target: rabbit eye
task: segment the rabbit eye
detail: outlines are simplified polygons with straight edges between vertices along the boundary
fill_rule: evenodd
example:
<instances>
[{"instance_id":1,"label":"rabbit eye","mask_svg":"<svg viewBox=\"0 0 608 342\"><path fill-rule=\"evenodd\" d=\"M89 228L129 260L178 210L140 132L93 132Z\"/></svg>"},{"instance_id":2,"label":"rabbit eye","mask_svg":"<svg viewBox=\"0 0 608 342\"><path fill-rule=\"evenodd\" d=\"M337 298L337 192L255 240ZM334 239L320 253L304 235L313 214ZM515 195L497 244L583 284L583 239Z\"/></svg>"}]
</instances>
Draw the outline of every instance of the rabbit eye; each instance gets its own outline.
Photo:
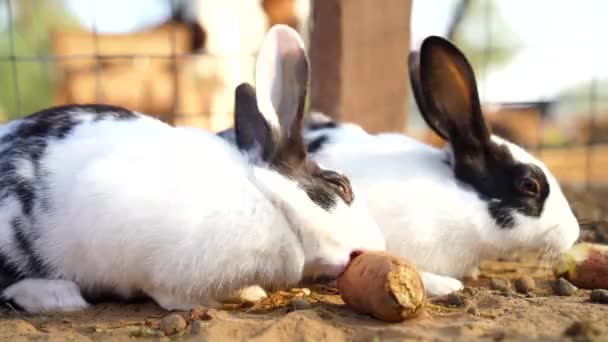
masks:
<instances>
[{"instance_id":1,"label":"rabbit eye","mask_svg":"<svg viewBox=\"0 0 608 342\"><path fill-rule=\"evenodd\" d=\"M538 182L538 181L531 177L527 176L519 178L516 182L516 186L519 192L520 192L525 195L534 196L538 196L540 193L540 186Z\"/></svg>"},{"instance_id":2,"label":"rabbit eye","mask_svg":"<svg viewBox=\"0 0 608 342\"><path fill-rule=\"evenodd\" d=\"M324 171L321 176L326 182L344 201L346 203L350 205L354 199L354 196L348 179L335 172L331 171Z\"/></svg>"}]
</instances>

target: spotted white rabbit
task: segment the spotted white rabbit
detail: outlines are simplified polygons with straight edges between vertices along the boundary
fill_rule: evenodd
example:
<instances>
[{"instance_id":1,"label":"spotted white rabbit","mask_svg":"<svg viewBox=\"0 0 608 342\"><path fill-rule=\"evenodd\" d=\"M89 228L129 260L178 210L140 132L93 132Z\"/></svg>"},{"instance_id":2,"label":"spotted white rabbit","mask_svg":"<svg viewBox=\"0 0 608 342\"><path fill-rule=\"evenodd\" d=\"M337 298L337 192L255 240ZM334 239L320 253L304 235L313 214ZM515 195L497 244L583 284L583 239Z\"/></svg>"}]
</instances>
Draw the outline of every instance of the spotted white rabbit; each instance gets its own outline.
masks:
<instances>
[{"instance_id":1,"label":"spotted white rabbit","mask_svg":"<svg viewBox=\"0 0 608 342\"><path fill-rule=\"evenodd\" d=\"M286 26L274 26L267 34L260 54L257 96L252 86L244 84L236 89L235 115L238 149L211 133L178 129L152 118L117 107L98 105L79 105L50 108L0 127L0 289L3 299L31 312L77 310L89 306L87 299L103 292L111 292L126 298L142 292L166 309L188 309L200 304L213 305L240 289L253 285L275 288L298 283L305 277L335 277L343 271L353 251L361 249L385 249L382 234L361 203L357 202L347 178L338 173L321 168L308 158L301 133L303 107L308 79L308 61L297 33ZM264 115L259 112L257 102L266 104Z\"/></svg>"},{"instance_id":2,"label":"spotted white rabbit","mask_svg":"<svg viewBox=\"0 0 608 342\"><path fill-rule=\"evenodd\" d=\"M423 280L429 295L443 295L461 288L462 284L459 279L476 268L481 260L506 254L515 249L524 248L556 253L569 248L579 236L579 226L555 178L543 163L518 146L492 134L482 115L473 69L458 48L443 38L433 36L425 39L419 52L411 53L409 62L411 83L417 104L427 124L449 143L442 149L436 149L404 135L390 133L371 135L352 123L337 123L320 114L315 114L305 127L305 138L308 150L314 160L329 167L342 170L366 198L368 206L385 237L387 249L411 260L423 271Z\"/></svg>"}]
</instances>

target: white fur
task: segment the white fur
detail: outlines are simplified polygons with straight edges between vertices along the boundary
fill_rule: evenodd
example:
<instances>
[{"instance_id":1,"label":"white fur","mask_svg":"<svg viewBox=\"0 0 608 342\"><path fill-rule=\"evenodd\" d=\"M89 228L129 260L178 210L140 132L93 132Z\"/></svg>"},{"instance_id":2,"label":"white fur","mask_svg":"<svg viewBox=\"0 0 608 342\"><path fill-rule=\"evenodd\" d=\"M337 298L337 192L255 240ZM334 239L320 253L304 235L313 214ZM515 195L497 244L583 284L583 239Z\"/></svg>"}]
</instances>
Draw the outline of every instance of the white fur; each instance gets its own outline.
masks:
<instances>
[{"instance_id":1,"label":"white fur","mask_svg":"<svg viewBox=\"0 0 608 342\"><path fill-rule=\"evenodd\" d=\"M359 127L349 124L335 129L312 131L304 135L310 141L320 134L329 135L329 141L321 150L313 155L313 159L331 168L343 170L352 182L366 198L366 204L384 234L388 249L414 262L420 270L458 279L470 272L484 259L502 255L517 248L551 249L555 251L563 251L571 246L578 237L578 224L556 180L542 163L519 147L498 137L492 138L495 142L506 145L517 160L536 164L544 171L550 186L550 192L540 219L516 214L517 223L514 229L500 229L489 214L486 203L480 199L474 190L456 180L452 168L446 161L454 160L449 144L442 151L400 134L369 135ZM448 280L426 276L428 292L433 295L442 295L458 287L455 279Z\"/></svg>"},{"instance_id":2,"label":"white fur","mask_svg":"<svg viewBox=\"0 0 608 342\"><path fill-rule=\"evenodd\" d=\"M61 311L77 311L87 308L88 304L81 295L79 287L76 283L69 281L56 279L54 280L30 278L20 281L6 288L2 294L7 298L11 298L22 308L29 312L47 312L60 310Z\"/></svg>"},{"instance_id":3,"label":"white fur","mask_svg":"<svg viewBox=\"0 0 608 342\"><path fill-rule=\"evenodd\" d=\"M450 277L438 275L433 273L425 272L420 272L421 278L425 287L425 291L431 296L439 296L451 293L465 288L462 282L456 279Z\"/></svg>"}]
</instances>

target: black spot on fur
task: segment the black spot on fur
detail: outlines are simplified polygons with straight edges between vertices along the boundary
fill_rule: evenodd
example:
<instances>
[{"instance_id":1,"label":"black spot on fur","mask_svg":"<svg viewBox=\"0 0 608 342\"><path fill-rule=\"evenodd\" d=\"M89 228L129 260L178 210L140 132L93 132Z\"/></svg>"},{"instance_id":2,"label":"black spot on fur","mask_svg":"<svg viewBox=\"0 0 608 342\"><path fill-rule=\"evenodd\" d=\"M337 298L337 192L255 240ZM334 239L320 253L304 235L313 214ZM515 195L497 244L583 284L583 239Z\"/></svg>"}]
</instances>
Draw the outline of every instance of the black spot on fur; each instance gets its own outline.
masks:
<instances>
[{"instance_id":1,"label":"black spot on fur","mask_svg":"<svg viewBox=\"0 0 608 342\"><path fill-rule=\"evenodd\" d=\"M14 265L10 263L8 258L0 251L0 292L4 289L22 279L21 273L19 273Z\"/></svg>"},{"instance_id":2,"label":"black spot on fur","mask_svg":"<svg viewBox=\"0 0 608 342\"><path fill-rule=\"evenodd\" d=\"M346 177L333 171L321 169L315 162L309 159L302 161L298 161L294 159L288 160L277 159L271 165L281 173L294 180L298 183L299 187L303 189L311 200L325 210L329 211L335 207L340 197L347 205L351 204L354 197L351 188L350 183Z\"/></svg>"},{"instance_id":3,"label":"black spot on fur","mask_svg":"<svg viewBox=\"0 0 608 342\"><path fill-rule=\"evenodd\" d=\"M45 149L50 138L63 139L72 131L74 127L80 123L79 117L83 115L94 115L96 121L104 119L118 119L123 120L137 118L136 114L123 108L106 105L69 105L49 108L38 112L20 120L12 132L5 134L0 140L1 143L10 145L5 147L0 156L0 162L4 162L9 156L23 156L35 163L39 160Z\"/></svg>"},{"instance_id":4,"label":"black spot on fur","mask_svg":"<svg viewBox=\"0 0 608 342\"><path fill-rule=\"evenodd\" d=\"M310 199L318 205L327 211L335 207L336 203L336 195L328 188L321 185L314 185L314 184L304 188Z\"/></svg>"},{"instance_id":5,"label":"black spot on fur","mask_svg":"<svg viewBox=\"0 0 608 342\"><path fill-rule=\"evenodd\" d=\"M493 143L488 144L484 157L457 155L454 170L457 179L472 186L481 197L488 202L488 209L498 226L505 228L513 228L515 223L513 212L516 211L526 216L537 217L541 215L545 202L550 192L549 185L545 174L538 166L519 162L515 160L506 146ZM523 193L517 188L516 183L521 177L528 177L534 179L539 184L539 194L529 194Z\"/></svg>"},{"instance_id":6,"label":"black spot on fur","mask_svg":"<svg viewBox=\"0 0 608 342\"><path fill-rule=\"evenodd\" d=\"M323 122L311 122L306 125L306 129L312 131L314 131L324 129L333 129L337 127L337 123L333 121L325 121Z\"/></svg>"},{"instance_id":7,"label":"black spot on fur","mask_svg":"<svg viewBox=\"0 0 608 342\"><path fill-rule=\"evenodd\" d=\"M410 78L417 104L424 119L430 128L436 133L450 142L454 156L454 173L458 180L473 187L482 199L488 202L489 211L499 227L514 228L515 220L513 216L515 212L534 217L540 216L550 189L545 175L539 167L515 160L508 146L497 142L492 137L492 133L483 116L474 71L464 54L448 40L435 36L430 36L423 41L419 52L412 53L409 60Z\"/></svg>"},{"instance_id":8,"label":"black spot on fur","mask_svg":"<svg viewBox=\"0 0 608 342\"><path fill-rule=\"evenodd\" d=\"M314 153L322 149L322 148L329 140L329 138L325 135L321 135L316 138L310 141L307 145L307 152L310 153Z\"/></svg>"},{"instance_id":9,"label":"black spot on fur","mask_svg":"<svg viewBox=\"0 0 608 342\"><path fill-rule=\"evenodd\" d=\"M28 257L29 267L29 276L45 277L49 272L49 271L44 262L40 257L32 245L34 236L33 227L25 225L21 218L14 218L11 222L11 226L16 243L23 256Z\"/></svg>"},{"instance_id":10,"label":"black spot on fur","mask_svg":"<svg viewBox=\"0 0 608 342\"><path fill-rule=\"evenodd\" d=\"M308 179L306 183L301 183L311 200L324 209L328 211L335 207L339 197L346 205L351 205L354 200L354 194L350 182L348 178L334 171L321 169L315 163L314 165L315 171L311 172L312 178Z\"/></svg>"},{"instance_id":11,"label":"black spot on fur","mask_svg":"<svg viewBox=\"0 0 608 342\"><path fill-rule=\"evenodd\" d=\"M511 210L506 206L501 205L501 201L497 200L488 202L488 209L491 215L494 219L496 223L499 227L509 229L515 227L515 218L514 218Z\"/></svg>"},{"instance_id":12,"label":"black spot on fur","mask_svg":"<svg viewBox=\"0 0 608 342\"><path fill-rule=\"evenodd\" d=\"M84 117L93 115L93 121L105 120L125 120L138 118L136 114L123 108L105 105L68 105L48 108L6 125L12 125L9 131L0 137L0 205L13 198L21 204L21 215L6 224L10 224L20 255L15 257L28 259L27 265L22 268L12 270L15 265L10 264L12 255L4 255L4 260L0 257L0 276L10 279L14 279L16 274L43 277L49 273L49 269L38 255L32 245L33 241L38 237L38 226L45 223L35 221L34 210L48 210L50 206L47 180L49 171L45 169L42 163L42 159L50 141L64 139L82 122Z\"/></svg>"},{"instance_id":13,"label":"black spot on fur","mask_svg":"<svg viewBox=\"0 0 608 342\"><path fill-rule=\"evenodd\" d=\"M138 117L134 112L124 108L116 106L108 105L81 105L76 109L84 110L88 112L92 112L96 114L96 122L103 119L112 118L122 120L127 120L134 119Z\"/></svg>"},{"instance_id":14,"label":"black spot on fur","mask_svg":"<svg viewBox=\"0 0 608 342\"><path fill-rule=\"evenodd\" d=\"M131 111L120 107L108 105L92 105L70 105L51 107L30 115L22 119L14 131L2 137L1 142L6 143L18 138L22 139L43 138L55 138L62 139L79 123L78 116L94 114L95 121L106 119L117 119L124 120L137 118L137 115Z\"/></svg>"},{"instance_id":15,"label":"black spot on fur","mask_svg":"<svg viewBox=\"0 0 608 342\"><path fill-rule=\"evenodd\" d=\"M32 183L22 178L16 179L17 183L15 185L14 192L17 197L22 205L22 209L24 214L29 217L32 213L34 202L35 197L34 192L34 187Z\"/></svg>"}]
</instances>

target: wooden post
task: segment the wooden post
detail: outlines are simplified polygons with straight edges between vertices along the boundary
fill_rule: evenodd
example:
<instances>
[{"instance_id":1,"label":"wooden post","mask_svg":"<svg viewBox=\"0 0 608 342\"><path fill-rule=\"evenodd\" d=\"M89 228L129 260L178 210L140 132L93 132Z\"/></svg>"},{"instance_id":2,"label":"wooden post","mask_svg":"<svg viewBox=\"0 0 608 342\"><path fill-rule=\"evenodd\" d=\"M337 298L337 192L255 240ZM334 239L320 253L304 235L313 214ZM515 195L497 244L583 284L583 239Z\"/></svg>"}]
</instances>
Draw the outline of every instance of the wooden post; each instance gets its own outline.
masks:
<instances>
[{"instance_id":1,"label":"wooden post","mask_svg":"<svg viewBox=\"0 0 608 342\"><path fill-rule=\"evenodd\" d=\"M336 119L357 123L370 132L395 131L405 131L409 85L407 66L407 57L409 52L411 0L312 0L312 23L310 55L312 72L311 88L311 110L320 111Z\"/></svg>"}]
</instances>

